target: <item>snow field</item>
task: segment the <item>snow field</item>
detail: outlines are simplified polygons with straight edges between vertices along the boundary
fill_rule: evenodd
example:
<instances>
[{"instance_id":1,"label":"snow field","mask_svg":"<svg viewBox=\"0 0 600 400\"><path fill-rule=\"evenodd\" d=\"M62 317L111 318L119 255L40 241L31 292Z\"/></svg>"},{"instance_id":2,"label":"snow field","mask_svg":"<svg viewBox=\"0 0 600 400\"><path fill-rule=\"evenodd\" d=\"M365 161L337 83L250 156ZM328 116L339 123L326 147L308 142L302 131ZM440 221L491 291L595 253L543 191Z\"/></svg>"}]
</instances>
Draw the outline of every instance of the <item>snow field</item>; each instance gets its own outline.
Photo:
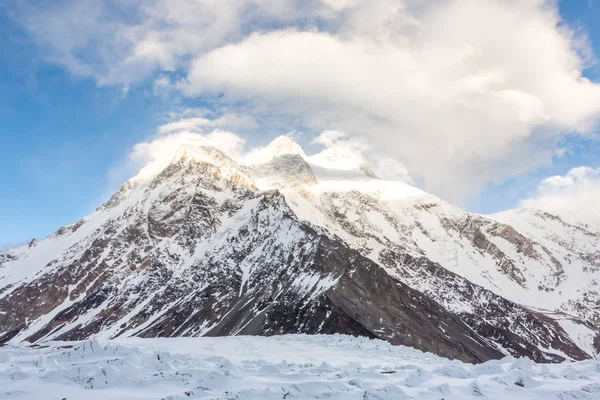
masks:
<instances>
[{"instance_id":1,"label":"snow field","mask_svg":"<svg viewBox=\"0 0 600 400\"><path fill-rule=\"evenodd\" d=\"M95 340L73 343L53 342L40 346L7 346L0 348L0 399L170 399L414 399L600 399L600 359L571 363L544 365L536 364L527 359L507 358L475 365L452 361L402 346L394 346L382 341L338 335L328 336L287 335L275 337L248 337L143 339L131 338L99 342Z\"/></svg>"}]
</instances>

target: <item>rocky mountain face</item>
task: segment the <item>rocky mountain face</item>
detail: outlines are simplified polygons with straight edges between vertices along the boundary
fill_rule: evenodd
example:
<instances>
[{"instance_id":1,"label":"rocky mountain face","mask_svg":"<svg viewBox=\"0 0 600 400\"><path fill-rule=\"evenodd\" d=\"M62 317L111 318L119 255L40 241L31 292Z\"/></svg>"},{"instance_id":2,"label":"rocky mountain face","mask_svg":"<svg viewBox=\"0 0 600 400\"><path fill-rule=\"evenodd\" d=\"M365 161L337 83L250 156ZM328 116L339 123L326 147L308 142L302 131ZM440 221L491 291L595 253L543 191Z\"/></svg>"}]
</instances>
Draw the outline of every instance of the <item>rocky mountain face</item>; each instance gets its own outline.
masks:
<instances>
[{"instance_id":1,"label":"rocky mountain face","mask_svg":"<svg viewBox=\"0 0 600 400\"><path fill-rule=\"evenodd\" d=\"M393 194L399 190L387 188L369 193L354 190L346 193L320 193L314 200L288 193L288 197L305 218L319 223L380 265L392 276L435 300L447 310L457 314L476 331L486 337L492 336L497 344L512 354L525 354L538 361L559 359L565 356L576 358L597 353L600 343L598 332L599 301L597 291L599 250L598 234L564 223L557 216L552 221L562 225L546 227L547 214L536 211L524 210L488 217L466 213L429 195L423 194L402 198L386 195L386 189ZM520 224L536 223L535 228L523 229L527 237L502 221L512 214L525 214ZM563 340L565 330L570 340Z\"/></svg>"},{"instance_id":2,"label":"rocky mountain face","mask_svg":"<svg viewBox=\"0 0 600 400\"><path fill-rule=\"evenodd\" d=\"M183 147L159 175L133 177L105 204L94 213L44 239L0 253L0 342L71 340L92 337L140 336L145 337L243 335L271 335L287 333L342 333L377 338L469 362L479 362L509 354L546 362L586 359L600 351L600 298L597 287L600 267L600 234L584 226L569 225L558 217L536 211L522 210L490 216L471 215L404 183L382 181L367 168L337 170L317 164L295 144L282 137L275 142L273 155L263 164L243 165L213 147Z\"/></svg>"}]
</instances>

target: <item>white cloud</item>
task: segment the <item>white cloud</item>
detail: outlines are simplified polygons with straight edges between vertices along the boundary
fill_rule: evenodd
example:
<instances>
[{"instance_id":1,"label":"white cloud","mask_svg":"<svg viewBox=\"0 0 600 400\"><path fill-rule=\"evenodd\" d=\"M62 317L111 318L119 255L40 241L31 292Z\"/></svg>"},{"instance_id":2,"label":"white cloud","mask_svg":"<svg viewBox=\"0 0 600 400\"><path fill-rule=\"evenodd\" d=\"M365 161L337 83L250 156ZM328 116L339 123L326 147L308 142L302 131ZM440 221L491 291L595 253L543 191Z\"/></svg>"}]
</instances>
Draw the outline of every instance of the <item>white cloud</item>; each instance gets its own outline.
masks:
<instances>
[{"instance_id":1,"label":"white cloud","mask_svg":"<svg viewBox=\"0 0 600 400\"><path fill-rule=\"evenodd\" d=\"M197 58L182 88L191 94L220 93L244 99L263 102L305 116L315 126L338 129L370 139L387 155L399 158L424 179L428 189L446 196L460 196L492 180L496 181L551 160L556 132L564 130L588 131L600 110L600 87L580 77L581 61L567 37L557 27L558 20L554 12L530 6L499 7L496 2L458 2L446 7L432 9L422 17L422 26L408 38L377 40L364 36L347 38L324 32L281 31L255 34L238 43L218 48ZM548 147L539 145L539 141L547 141Z\"/></svg>"},{"instance_id":2,"label":"white cloud","mask_svg":"<svg viewBox=\"0 0 600 400\"><path fill-rule=\"evenodd\" d=\"M566 175L552 176L541 181L536 193L530 197L521 201L521 206L527 208L537 208L566 217L568 219L584 222L596 221L600 223L600 168L582 167L572 168Z\"/></svg>"},{"instance_id":3,"label":"white cloud","mask_svg":"<svg viewBox=\"0 0 600 400\"><path fill-rule=\"evenodd\" d=\"M245 115L227 112L216 115L208 110L198 109L188 109L178 113L173 112L170 117L171 121L159 126L156 134L163 135L176 132L197 133L205 133L212 129L234 130L242 128L247 129L253 129L257 127L257 121L250 115Z\"/></svg>"},{"instance_id":4,"label":"white cloud","mask_svg":"<svg viewBox=\"0 0 600 400\"><path fill-rule=\"evenodd\" d=\"M367 167L379 177L388 181L411 183L411 179L406 169L401 163L379 155L370 147L359 139L349 137L341 131L325 131L313 141L323 148L315 153L307 155L299 144L293 140L293 134L278 137L266 146L250 146L241 135L222 129L233 117L227 115L208 117L200 117L196 115L204 115L202 110L187 110L180 114L178 119L173 114L174 119L158 127L155 135L148 140L135 145L130 153L126 162L112 173L116 176L122 177L139 170L135 179L146 181L151 180L170 163L182 146L190 145L215 147L220 149L240 164L250 165L266 163L275 157L285 154L298 154L311 164L321 168L340 171L352 171L362 177Z\"/></svg>"},{"instance_id":5,"label":"white cloud","mask_svg":"<svg viewBox=\"0 0 600 400\"><path fill-rule=\"evenodd\" d=\"M327 13L328 8L318 1L274 0L142 0L121 1L103 0L70 0L51 2L26 1L17 3L18 9L14 13L31 35L38 43L48 59L64 65L76 74L94 78L100 85L119 84L127 86L145 79L157 71L168 71L185 70L191 57L229 42L239 40L249 31L287 22Z\"/></svg>"},{"instance_id":6,"label":"white cloud","mask_svg":"<svg viewBox=\"0 0 600 400\"><path fill-rule=\"evenodd\" d=\"M136 177L145 181L152 179L169 164L179 149L184 145L205 146L212 146L220 149L230 156L236 157L240 154L245 143L243 139L234 133L223 131L217 129L205 134L189 132L184 129L179 132L157 137L150 141L136 144L129 156L130 161L136 166L141 168Z\"/></svg>"},{"instance_id":7,"label":"white cloud","mask_svg":"<svg viewBox=\"0 0 600 400\"><path fill-rule=\"evenodd\" d=\"M245 153L246 141L239 135L228 129L240 125L247 126L253 123L253 119L233 114L212 115L208 111L200 109L188 109L178 113L172 113L170 120L157 128L155 135L145 142L136 143L129 155L127 162L118 168L122 171L119 176L139 170L137 177L146 180L151 179L169 164L179 149L184 145L209 146L218 148L231 157L238 160L242 158Z\"/></svg>"},{"instance_id":8,"label":"white cloud","mask_svg":"<svg viewBox=\"0 0 600 400\"><path fill-rule=\"evenodd\" d=\"M126 180L137 173L140 178L151 179L165 167L173 158L178 150L185 145L211 146L219 148L231 157L238 158L244 153L246 142L240 135L231 132L240 126L246 127L251 126L256 123L252 118L241 115L226 113L218 115L203 109L186 109L179 112L171 112L166 122L159 126L154 134L146 140L133 146L127 158L109 170L108 175L109 182L107 191L103 194L104 198L109 197Z\"/></svg>"},{"instance_id":9,"label":"white cloud","mask_svg":"<svg viewBox=\"0 0 600 400\"><path fill-rule=\"evenodd\" d=\"M348 138L345 133L338 131L325 131L314 140L313 143L318 143L326 147L323 151L311 157L310 161L315 164L328 168L349 169L357 169L368 163L365 157L365 153L369 149L360 139L352 138Z\"/></svg>"},{"instance_id":10,"label":"white cloud","mask_svg":"<svg viewBox=\"0 0 600 400\"><path fill-rule=\"evenodd\" d=\"M381 153L382 164L408 169L431 191L453 199L476 192L489 182L498 182L551 161L563 132L590 134L600 112L600 85L582 77L582 70L593 57L584 35L562 22L554 0L383 0L375 2L356 0L184 0L178 1L154 0L119 3L81 1L51 6L41 12L30 7L23 20L36 39L49 49L50 56L76 73L94 77L100 84L129 84L152 78L159 92L174 84L167 76L172 70L185 77L174 86L189 96L215 96L221 106L234 109L241 105L254 116L266 112L297 120L317 131L346 131L346 146L352 138Z\"/></svg>"},{"instance_id":11,"label":"white cloud","mask_svg":"<svg viewBox=\"0 0 600 400\"><path fill-rule=\"evenodd\" d=\"M264 163L275 157L286 154L291 154L298 155L307 160L307 156L302 147L291 138L292 134L288 134L287 136L281 136L272 141L269 145L257 147L249 150L239 161L244 164L251 165L256 165Z\"/></svg>"}]
</instances>

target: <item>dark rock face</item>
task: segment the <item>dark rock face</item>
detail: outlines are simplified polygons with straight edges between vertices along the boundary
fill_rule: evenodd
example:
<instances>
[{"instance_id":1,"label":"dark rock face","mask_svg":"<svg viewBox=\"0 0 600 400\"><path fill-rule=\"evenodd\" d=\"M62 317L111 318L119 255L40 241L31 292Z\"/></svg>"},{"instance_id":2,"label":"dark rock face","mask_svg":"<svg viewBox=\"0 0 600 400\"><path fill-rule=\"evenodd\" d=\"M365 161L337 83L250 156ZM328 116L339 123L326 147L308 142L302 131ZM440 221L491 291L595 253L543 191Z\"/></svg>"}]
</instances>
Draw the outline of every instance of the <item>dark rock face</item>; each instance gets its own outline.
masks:
<instances>
[{"instance_id":1,"label":"dark rock face","mask_svg":"<svg viewBox=\"0 0 600 400\"><path fill-rule=\"evenodd\" d=\"M461 319L482 337L493 343L501 344L513 357L526 356L537 362L564 362L564 357L540 349L555 349L576 360L586 359L590 357L579 348L556 321L544 314L509 301L447 270L425 258L415 258L405 254L386 253L382 262L386 265L396 265L399 275L404 275L408 281L419 280L421 285L430 287L423 293L443 304L449 300L443 298L449 294L456 296L447 307L451 310L455 307L463 305L463 310L454 310Z\"/></svg>"},{"instance_id":2,"label":"dark rock face","mask_svg":"<svg viewBox=\"0 0 600 400\"><path fill-rule=\"evenodd\" d=\"M0 344L10 341L78 340L97 335L109 338L127 335L150 337L243 335L275 335L289 333L340 333L378 338L468 362L478 362L504 356L504 352L545 362L559 361L563 358L541 349L557 349L574 359L588 358L553 319L511 302L476 285L424 257L411 256L404 247L387 244L377 262L364 256L371 249L348 243L327 229L299 219L280 190L258 191L248 171L214 149L186 150L150 182L130 181L90 217L64 228L22 253L14 251L0 252L0 277L8 279L0 291ZM286 156L261 169L261 175L274 168L305 185L316 182L309 165L299 156ZM350 234L365 239L379 240L346 218L346 210L327 208ZM495 232L515 242L529 258L537 256L524 237L500 226ZM494 245L485 238L477 239L477 227L468 225L455 226L488 251ZM31 272L20 279L15 266L31 268ZM365 205L370 199L356 194ZM38 255L49 253L49 259Z\"/></svg>"},{"instance_id":3,"label":"dark rock face","mask_svg":"<svg viewBox=\"0 0 600 400\"><path fill-rule=\"evenodd\" d=\"M496 261L497 268L503 272L507 276L521 286L526 287L525 279L517 266L493 243L484 235L476 221L472 218L467 218L461 221L456 221L444 218L442 222L446 229L456 230L461 236L467 237L482 254L491 254ZM503 229L494 229L494 234L497 235L505 233Z\"/></svg>"}]
</instances>

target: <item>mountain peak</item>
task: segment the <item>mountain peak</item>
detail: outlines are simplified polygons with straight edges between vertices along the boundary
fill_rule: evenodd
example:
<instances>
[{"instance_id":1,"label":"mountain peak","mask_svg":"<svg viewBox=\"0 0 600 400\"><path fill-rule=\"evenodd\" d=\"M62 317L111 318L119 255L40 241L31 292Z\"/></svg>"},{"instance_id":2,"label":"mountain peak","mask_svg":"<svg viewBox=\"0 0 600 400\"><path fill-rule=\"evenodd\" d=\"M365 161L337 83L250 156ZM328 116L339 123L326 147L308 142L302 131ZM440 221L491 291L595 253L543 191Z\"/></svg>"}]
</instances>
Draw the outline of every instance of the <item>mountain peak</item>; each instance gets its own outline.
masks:
<instances>
[{"instance_id":1,"label":"mountain peak","mask_svg":"<svg viewBox=\"0 0 600 400\"><path fill-rule=\"evenodd\" d=\"M274 139L267 147L267 149L271 150L275 156L279 156L287 154L296 154L306 158L306 155L301 146L290 138L291 137L282 135Z\"/></svg>"},{"instance_id":2,"label":"mountain peak","mask_svg":"<svg viewBox=\"0 0 600 400\"><path fill-rule=\"evenodd\" d=\"M234 163L234 161L220 149L216 147L203 145L183 144L175 154L171 162L171 163L175 163L179 161L192 160L206 162L217 165Z\"/></svg>"},{"instance_id":3,"label":"mountain peak","mask_svg":"<svg viewBox=\"0 0 600 400\"><path fill-rule=\"evenodd\" d=\"M290 154L288 153L275 157L266 163L253 166L252 168L262 187L272 187L279 188L297 185L314 185L317 181L315 176L311 168L304 158L298 154Z\"/></svg>"},{"instance_id":4,"label":"mountain peak","mask_svg":"<svg viewBox=\"0 0 600 400\"><path fill-rule=\"evenodd\" d=\"M255 150L249 153L245 158L245 162L250 165L263 164L275 158L283 155L292 154L297 155L305 159L307 156L302 147L288 136L283 135L274 139L266 146Z\"/></svg>"}]
</instances>

